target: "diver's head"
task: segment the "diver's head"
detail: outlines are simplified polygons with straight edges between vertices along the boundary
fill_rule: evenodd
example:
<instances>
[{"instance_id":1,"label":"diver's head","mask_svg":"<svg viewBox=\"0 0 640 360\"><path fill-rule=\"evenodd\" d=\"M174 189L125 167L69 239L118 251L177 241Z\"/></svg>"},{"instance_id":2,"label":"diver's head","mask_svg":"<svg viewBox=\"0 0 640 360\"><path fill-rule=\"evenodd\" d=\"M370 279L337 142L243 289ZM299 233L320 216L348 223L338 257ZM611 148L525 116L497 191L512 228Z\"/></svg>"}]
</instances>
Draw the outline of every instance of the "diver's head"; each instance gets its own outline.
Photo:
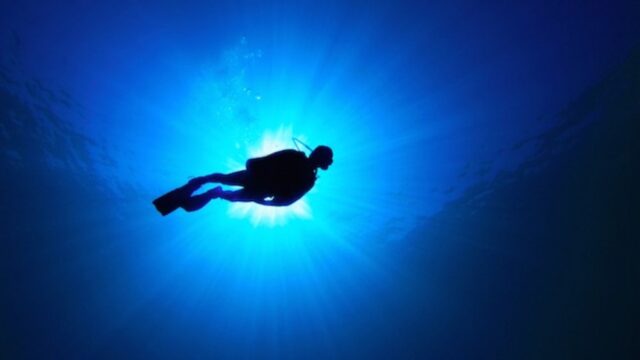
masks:
<instances>
[{"instance_id":1,"label":"diver's head","mask_svg":"<svg viewBox=\"0 0 640 360\"><path fill-rule=\"evenodd\" d=\"M330 147L322 145L315 148L312 152L309 157L314 167L318 167L324 170L327 170L329 166L333 163L333 152Z\"/></svg>"}]
</instances>

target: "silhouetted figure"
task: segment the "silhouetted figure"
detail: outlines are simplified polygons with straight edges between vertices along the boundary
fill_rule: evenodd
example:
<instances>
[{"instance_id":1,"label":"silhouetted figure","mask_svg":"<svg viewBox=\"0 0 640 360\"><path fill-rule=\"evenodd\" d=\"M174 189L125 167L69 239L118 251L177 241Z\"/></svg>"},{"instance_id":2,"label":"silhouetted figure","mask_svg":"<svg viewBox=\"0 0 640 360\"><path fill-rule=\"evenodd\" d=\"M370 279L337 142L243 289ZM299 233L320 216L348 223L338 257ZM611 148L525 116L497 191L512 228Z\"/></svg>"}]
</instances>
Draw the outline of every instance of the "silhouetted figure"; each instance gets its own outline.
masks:
<instances>
[{"instance_id":1,"label":"silhouetted figure","mask_svg":"<svg viewBox=\"0 0 640 360\"><path fill-rule=\"evenodd\" d=\"M189 212L198 210L205 206L211 199L220 198L230 201L251 202L269 206L287 206L298 200L314 186L317 176L317 168L325 170L333 163L333 153L330 147L324 146L317 146L307 158L304 152L291 149L279 151L263 157L250 159L246 163L246 170L225 174L217 173L192 179L187 184L164 195L153 201L156 208L162 215L167 215L178 208L182 208ZM192 195L198 188L207 183L217 183L244 187L235 191L225 191L220 186L198 195Z\"/></svg>"}]
</instances>

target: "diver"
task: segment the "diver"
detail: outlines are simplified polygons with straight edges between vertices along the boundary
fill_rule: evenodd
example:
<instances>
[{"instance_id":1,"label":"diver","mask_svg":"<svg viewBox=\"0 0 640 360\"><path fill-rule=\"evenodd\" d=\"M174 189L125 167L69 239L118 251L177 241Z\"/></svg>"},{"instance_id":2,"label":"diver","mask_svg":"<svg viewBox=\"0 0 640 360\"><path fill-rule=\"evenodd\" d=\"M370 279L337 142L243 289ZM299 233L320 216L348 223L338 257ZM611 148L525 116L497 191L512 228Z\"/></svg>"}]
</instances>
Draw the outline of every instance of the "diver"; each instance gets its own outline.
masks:
<instances>
[{"instance_id":1,"label":"diver","mask_svg":"<svg viewBox=\"0 0 640 360\"><path fill-rule=\"evenodd\" d=\"M312 150L308 158L303 151L291 149L282 150L263 157L249 159L246 163L246 169L228 174L216 173L191 179L187 184L164 195L154 200L153 203L158 211L164 216L179 208L190 212L198 210L205 206L209 201L218 198L234 202L252 202L267 206L287 206L294 203L307 193L314 185L317 178L317 168L325 170L333 163L333 152L330 147L322 145ZM224 190L220 185L199 195L192 194L206 183L217 183L225 185L239 186L243 187L236 191ZM307 145L301 142L306 147L311 150Z\"/></svg>"}]
</instances>

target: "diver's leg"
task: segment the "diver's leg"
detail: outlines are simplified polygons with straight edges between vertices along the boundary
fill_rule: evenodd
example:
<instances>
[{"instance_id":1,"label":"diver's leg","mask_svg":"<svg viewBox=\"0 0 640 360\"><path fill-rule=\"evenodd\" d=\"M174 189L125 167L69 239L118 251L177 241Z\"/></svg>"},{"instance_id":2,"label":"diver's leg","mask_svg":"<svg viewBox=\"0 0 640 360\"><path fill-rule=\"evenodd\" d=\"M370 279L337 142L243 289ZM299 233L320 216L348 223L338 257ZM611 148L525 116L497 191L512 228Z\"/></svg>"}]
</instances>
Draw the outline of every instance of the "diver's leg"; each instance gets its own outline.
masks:
<instances>
[{"instance_id":1,"label":"diver's leg","mask_svg":"<svg viewBox=\"0 0 640 360\"><path fill-rule=\"evenodd\" d=\"M225 184L226 185L245 186L247 182L248 175L246 170L242 170L228 174L216 173L192 179L190 182L194 182L201 185L208 182Z\"/></svg>"},{"instance_id":2,"label":"diver's leg","mask_svg":"<svg viewBox=\"0 0 640 360\"><path fill-rule=\"evenodd\" d=\"M258 200L264 200L264 195L262 197L254 192L244 189L233 191L223 191L219 192L219 198L227 200L233 202L252 202Z\"/></svg>"},{"instance_id":3,"label":"diver's leg","mask_svg":"<svg viewBox=\"0 0 640 360\"><path fill-rule=\"evenodd\" d=\"M202 194L191 196L183 201L180 207L189 212L195 211L200 209L206 205L206 204L213 199L218 198L221 192L222 188L219 186L206 192Z\"/></svg>"}]
</instances>

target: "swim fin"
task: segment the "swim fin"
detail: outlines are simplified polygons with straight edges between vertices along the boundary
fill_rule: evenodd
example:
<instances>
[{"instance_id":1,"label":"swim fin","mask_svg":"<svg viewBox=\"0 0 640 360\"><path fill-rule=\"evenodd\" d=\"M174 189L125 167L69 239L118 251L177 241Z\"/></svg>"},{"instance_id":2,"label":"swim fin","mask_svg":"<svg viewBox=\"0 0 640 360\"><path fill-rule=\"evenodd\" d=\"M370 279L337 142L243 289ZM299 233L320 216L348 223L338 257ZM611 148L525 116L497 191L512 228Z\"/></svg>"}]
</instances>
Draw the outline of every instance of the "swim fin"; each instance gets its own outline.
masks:
<instances>
[{"instance_id":1,"label":"swim fin","mask_svg":"<svg viewBox=\"0 0 640 360\"><path fill-rule=\"evenodd\" d=\"M186 200L190 197L193 192L199 188L199 185L194 183L190 183L178 188L173 190L159 197L153 201L153 203L158 212L165 216L172 212L181 207Z\"/></svg>"}]
</instances>

